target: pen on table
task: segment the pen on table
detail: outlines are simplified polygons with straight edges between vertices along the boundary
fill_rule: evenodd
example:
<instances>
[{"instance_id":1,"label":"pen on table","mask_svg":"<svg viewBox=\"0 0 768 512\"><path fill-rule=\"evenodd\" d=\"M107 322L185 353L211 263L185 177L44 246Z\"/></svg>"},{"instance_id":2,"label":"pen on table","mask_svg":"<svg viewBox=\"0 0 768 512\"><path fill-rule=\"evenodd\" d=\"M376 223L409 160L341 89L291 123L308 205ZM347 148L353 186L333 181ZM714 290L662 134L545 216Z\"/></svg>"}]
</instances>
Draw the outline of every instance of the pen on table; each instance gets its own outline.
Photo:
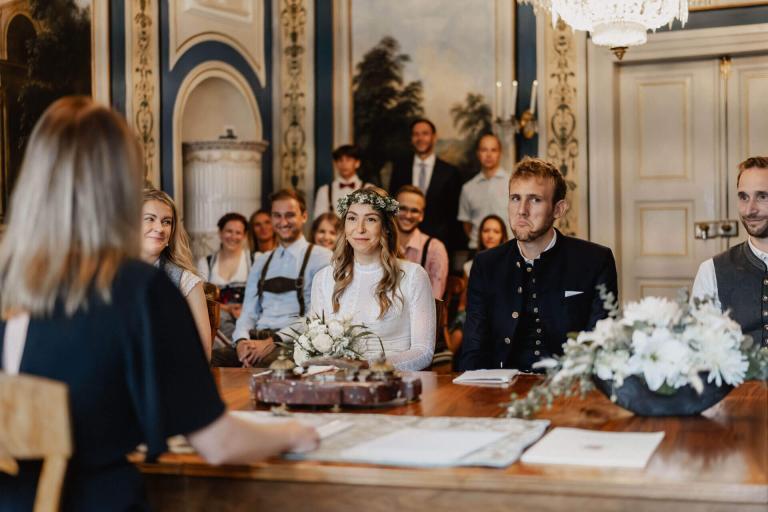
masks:
<instances>
[{"instance_id":1,"label":"pen on table","mask_svg":"<svg viewBox=\"0 0 768 512\"><path fill-rule=\"evenodd\" d=\"M261 376L266 375L272 372L272 370L266 370L261 372L252 374L252 377L257 377Z\"/></svg>"}]
</instances>

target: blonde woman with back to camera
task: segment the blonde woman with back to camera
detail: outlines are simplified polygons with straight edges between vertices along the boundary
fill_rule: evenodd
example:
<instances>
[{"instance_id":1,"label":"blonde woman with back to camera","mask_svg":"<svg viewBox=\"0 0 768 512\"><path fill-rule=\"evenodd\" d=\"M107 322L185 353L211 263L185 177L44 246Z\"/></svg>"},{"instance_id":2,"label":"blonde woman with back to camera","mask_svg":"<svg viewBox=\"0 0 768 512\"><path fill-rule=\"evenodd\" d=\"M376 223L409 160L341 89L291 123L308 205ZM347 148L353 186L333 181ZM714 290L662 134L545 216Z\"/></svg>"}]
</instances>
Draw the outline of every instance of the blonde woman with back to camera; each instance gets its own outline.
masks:
<instances>
[{"instance_id":1,"label":"blonde woman with back to camera","mask_svg":"<svg viewBox=\"0 0 768 512\"><path fill-rule=\"evenodd\" d=\"M167 450L166 438L183 433L201 456L211 463L250 463L282 452L314 449L318 442L317 432L296 423L256 426L226 414L202 350L199 333L185 301L164 272L139 260L141 245L141 154L136 138L121 117L83 96L60 99L47 109L32 132L10 206L7 228L0 247L0 350L4 372L34 374L64 382L68 387L74 449L62 494L62 511L148 510L140 473L125 457L140 443L146 443L148 462ZM0 510L31 510L41 466L40 461L21 461L19 476L0 475Z\"/></svg>"},{"instance_id":2,"label":"blonde woman with back to camera","mask_svg":"<svg viewBox=\"0 0 768 512\"><path fill-rule=\"evenodd\" d=\"M152 188L145 188L143 192L142 223L142 241L141 256L142 260L163 270L180 291L187 301L199 332L202 345L207 359L211 357L212 336L202 281L192 261L192 255L189 245L189 240L183 225L179 222L175 203L165 192Z\"/></svg>"},{"instance_id":3,"label":"blonde woman with back to camera","mask_svg":"<svg viewBox=\"0 0 768 512\"><path fill-rule=\"evenodd\" d=\"M312 313L329 317L350 317L356 323L363 323L381 338L387 359L399 370L422 370L431 364L435 343L435 305L428 275L420 265L398 258L397 228L394 221L399 205L381 189L370 186L354 192L339 200L338 212L341 217L341 229L331 265L319 271L313 282L311 301ZM380 353L379 340L374 338L368 340L362 352L365 359L374 360Z\"/></svg>"}]
</instances>

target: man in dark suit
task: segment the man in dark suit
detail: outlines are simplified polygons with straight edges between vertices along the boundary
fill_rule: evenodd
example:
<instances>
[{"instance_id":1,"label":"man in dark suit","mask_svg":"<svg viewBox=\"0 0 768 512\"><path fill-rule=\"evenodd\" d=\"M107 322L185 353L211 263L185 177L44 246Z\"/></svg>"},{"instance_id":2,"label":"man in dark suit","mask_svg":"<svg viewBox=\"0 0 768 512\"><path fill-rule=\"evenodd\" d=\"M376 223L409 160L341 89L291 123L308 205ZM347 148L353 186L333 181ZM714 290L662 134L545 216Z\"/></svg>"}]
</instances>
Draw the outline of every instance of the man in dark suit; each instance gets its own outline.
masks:
<instances>
[{"instance_id":1,"label":"man in dark suit","mask_svg":"<svg viewBox=\"0 0 768 512\"><path fill-rule=\"evenodd\" d=\"M602 284L617 296L617 278L614 258L610 249L596 244L563 235L552 226L567 210L565 181L555 166L543 160L526 158L516 166L509 183L509 222L515 238L500 246L477 254L469 278L467 312L462 346L456 359L460 370L492 368L514 368L530 372L534 363L549 356L562 354L568 332L592 329L598 320L608 316L595 286Z\"/></svg>"},{"instance_id":2,"label":"man in dark suit","mask_svg":"<svg viewBox=\"0 0 768 512\"><path fill-rule=\"evenodd\" d=\"M462 183L461 177L457 168L438 158L435 153L437 138L435 125L429 119L418 119L411 124L411 141L414 152L413 157L394 163L389 187L390 195L394 196L403 185L413 185L424 191L426 198L426 208L420 228L424 233L443 241L449 251L464 248L466 241L462 226L458 220L458 206Z\"/></svg>"}]
</instances>

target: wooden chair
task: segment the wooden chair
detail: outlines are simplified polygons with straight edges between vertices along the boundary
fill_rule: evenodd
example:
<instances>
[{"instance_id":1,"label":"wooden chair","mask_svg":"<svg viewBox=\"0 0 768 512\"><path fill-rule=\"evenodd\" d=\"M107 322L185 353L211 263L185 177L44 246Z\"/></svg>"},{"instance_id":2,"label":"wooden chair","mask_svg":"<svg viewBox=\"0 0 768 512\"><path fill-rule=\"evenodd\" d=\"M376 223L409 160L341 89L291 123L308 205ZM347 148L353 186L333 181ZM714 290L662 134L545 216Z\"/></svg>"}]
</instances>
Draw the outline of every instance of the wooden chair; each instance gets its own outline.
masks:
<instances>
[{"instance_id":1,"label":"wooden chair","mask_svg":"<svg viewBox=\"0 0 768 512\"><path fill-rule=\"evenodd\" d=\"M59 510L59 503L68 460L72 452L72 446L67 385L62 383L42 378L23 375L16 376L0 373L0 469L12 475L18 474L18 466L15 459L43 459L43 464L37 487L34 508L34 512L55 511Z\"/></svg>"},{"instance_id":2,"label":"wooden chair","mask_svg":"<svg viewBox=\"0 0 768 512\"><path fill-rule=\"evenodd\" d=\"M435 301L436 313L436 346L439 346L443 340L447 340L448 331L447 327L448 323L446 302L437 298ZM450 372L453 354L450 350L444 349L434 353L430 369L439 373L443 370Z\"/></svg>"},{"instance_id":3,"label":"wooden chair","mask_svg":"<svg viewBox=\"0 0 768 512\"><path fill-rule=\"evenodd\" d=\"M455 354L461 345L463 332L462 330L457 330L452 333L448 331L448 326L451 322L447 310L454 301L458 301L456 314L465 310L466 306L466 294L467 282L465 276L456 276L450 275L447 280L445 298L446 312L445 337L447 347L451 352Z\"/></svg>"},{"instance_id":4,"label":"wooden chair","mask_svg":"<svg viewBox=\"0 0 768 512\"><path fill-rule=\"evenodd\" d=\"M220 289L214 284L207 282L203 283L203 289L205 294L210 325L212 334L215 336L220 326L221 318Z\"/></svg>"}]
</instances>

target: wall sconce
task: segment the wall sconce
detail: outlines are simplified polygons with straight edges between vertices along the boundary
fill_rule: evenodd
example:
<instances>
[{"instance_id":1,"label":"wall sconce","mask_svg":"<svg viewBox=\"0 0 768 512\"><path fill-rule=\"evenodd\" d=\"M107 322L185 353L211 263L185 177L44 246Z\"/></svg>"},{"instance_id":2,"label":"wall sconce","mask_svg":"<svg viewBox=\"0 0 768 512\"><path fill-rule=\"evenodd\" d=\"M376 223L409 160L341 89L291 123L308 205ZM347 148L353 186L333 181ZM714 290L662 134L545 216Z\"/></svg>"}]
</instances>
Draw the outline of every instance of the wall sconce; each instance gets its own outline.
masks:
<instances>
[{"instance_id":1,"label":"wall sconce","mask_svg":"<svg viewBox=\"0 0 768 512\"><path fill-rule=\"evenodd\" d=\"M497 114L494 121L499 130L506 133L511 130L513 134L519 134L526 139L531 139L538 131L536 112L536 101L537 97L538 81L532 81L530 107L526 110L518 117L516 117L516 106L518 87L518 81L512 81L511 98L507 98L503 93L502 82L498 81L496 83L495 111ZM511 100L507 103L507 99Z\"/></svg>"}]
</instances>

